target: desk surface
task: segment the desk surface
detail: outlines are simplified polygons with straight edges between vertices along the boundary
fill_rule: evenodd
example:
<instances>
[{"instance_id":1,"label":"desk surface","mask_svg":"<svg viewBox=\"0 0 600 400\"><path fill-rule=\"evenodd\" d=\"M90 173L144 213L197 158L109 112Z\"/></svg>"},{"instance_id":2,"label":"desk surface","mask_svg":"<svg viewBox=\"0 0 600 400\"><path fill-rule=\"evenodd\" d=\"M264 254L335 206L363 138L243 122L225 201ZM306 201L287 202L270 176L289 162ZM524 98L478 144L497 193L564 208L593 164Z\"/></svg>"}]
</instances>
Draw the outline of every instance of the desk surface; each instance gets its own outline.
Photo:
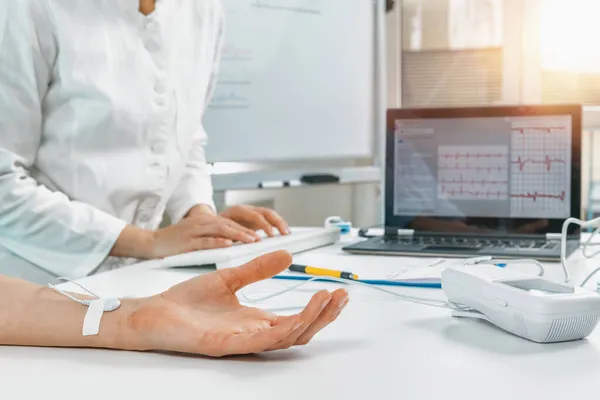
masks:
<instances>
[{"instance_id":1,"label":"desk surface","mask_svg":"<svg viewBox=\"0 0 600 400\"><path fill-rule=\"evenodd\" d=\"M509 335L483 322L452 319L447 310L406 303L371 290L351 286L351 301L340 319L321 333L312 343L305 347L253 356L220 359L162 354L80 349L13 348L0 347L0 392L14 395L5 398L163 399L189 398L234 399L361 399L365 398L432 399L500 399L533 397L547 400L593 396L600 373L600 328L585 340L560 344L540 345ZM136 266L84 279L90 289L108 295L149 295L202 272L198 269L163 270ZM344 263L349 266L367 263L403 263L403 258L343 255L339 246L331 246L295 257L299 263L308 257L344 257ZM302 290L278 299L279 305L301 304L315 290L336 284L310 283ZM290 282L270 280L250 288L249 296L279 289ZM576 280L594 267L593 261L582 261L576 254L571 270ZM443 296L440 290L396 288L398 291L430 297ZM549 265L548 275L561 276L557 265Z\"/></svg>"}]
</instances>

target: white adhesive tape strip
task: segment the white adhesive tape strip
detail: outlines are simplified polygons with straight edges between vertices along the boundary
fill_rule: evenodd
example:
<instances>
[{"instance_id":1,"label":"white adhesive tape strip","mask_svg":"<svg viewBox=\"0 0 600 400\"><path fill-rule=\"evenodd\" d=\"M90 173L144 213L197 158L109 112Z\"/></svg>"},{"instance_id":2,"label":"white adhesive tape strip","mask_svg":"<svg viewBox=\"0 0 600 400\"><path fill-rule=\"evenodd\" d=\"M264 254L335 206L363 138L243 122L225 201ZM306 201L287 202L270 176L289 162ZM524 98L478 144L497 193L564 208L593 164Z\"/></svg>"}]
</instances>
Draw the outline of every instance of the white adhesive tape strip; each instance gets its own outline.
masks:
<instances>
[{"instance_id":1,"label":"white adhesive tape strip","mask_svg":"<svg viewBox=\"0 0 600 400\"><path fill-rule=\"evenodd\" d=\"M102 316L103 315L106 301L105 299L98 299L90 302L89 306L84 319L83 326L83 336L97 335L99 332L100 324Z\"/></svg>"}]
</instances>

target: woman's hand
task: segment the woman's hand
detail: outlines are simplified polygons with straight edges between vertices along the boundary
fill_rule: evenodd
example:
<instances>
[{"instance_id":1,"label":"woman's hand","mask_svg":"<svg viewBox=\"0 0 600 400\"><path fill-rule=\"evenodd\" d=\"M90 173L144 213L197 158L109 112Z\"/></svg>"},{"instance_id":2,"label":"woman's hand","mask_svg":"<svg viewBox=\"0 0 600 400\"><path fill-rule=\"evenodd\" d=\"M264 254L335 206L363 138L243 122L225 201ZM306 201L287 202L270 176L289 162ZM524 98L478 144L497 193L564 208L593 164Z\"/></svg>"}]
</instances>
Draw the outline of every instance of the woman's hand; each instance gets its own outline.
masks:
<instances>
[{"instance_id":1,"label":"woman's hand","mask_svg":"<svg viewBox=\"0 0 600 400\"><path fill-rule=\"evenodd\" d=\"M211 208L204 205L198 205L190 210L186 216L178 223L156 231L145 230L129 225L123 230L109 255L119 257L129 257L141 259L156 259L201 250L231 247L234 242L251 243L262 240L260 236L255 231L263 229L268 236L275 236L274 227L282 234L289 234L289 229L286 222L275 212L266 208L247 206L234 206L217 216Z\"/></svg>"},{"instance_id":2,"label":"woman's hand","mask_svg":"<svg viewBox=\"0 0 600 400\"><path fill-rule=\"evenodd\" d=\"M290 233L289 226L281 216L274 211L267 208L241 205L232 207L221 213L220 216L231 220L247 228L249 228L255 231L262 230L270 237L275 236L275 228L279 231L280 234L285 235Z\"/></svg>"},{"instance_id":3,"label":"woman's hand","mask_svg":"<svg viewBox=\"0 0 600 400\"><path fill-rule=\"evenodd\" d=\"M176 224L154 232L149 251L149 258L162 258L178 254L200 250L229 247L235 242L252 243L261 239L254 231L244 227L232 220L216 215L194 215L186 218Z\"/></svg>"},{"instance_id":4,"label":"woman's hand","mask_svg":"<svg viewBox=\"0 0 600 400\"><path fill-rule=\"evenodd\" d=\"M317 333L337 318L348 301L348 292L342 288L332 293L322 291L315 294L304 310L297 315L280 317L256 308L245 307L241 305L235 293L247 285L269 278L281 272L291 264L291 257L288 253L281 251L258 258L243 266L207 274L177 285L160 295L140 300L133 307L125 323L126 348L137 350L161 350L200 354L215 357L230 355L256 353L307 344Z\"/></svg>"}]
</instances>

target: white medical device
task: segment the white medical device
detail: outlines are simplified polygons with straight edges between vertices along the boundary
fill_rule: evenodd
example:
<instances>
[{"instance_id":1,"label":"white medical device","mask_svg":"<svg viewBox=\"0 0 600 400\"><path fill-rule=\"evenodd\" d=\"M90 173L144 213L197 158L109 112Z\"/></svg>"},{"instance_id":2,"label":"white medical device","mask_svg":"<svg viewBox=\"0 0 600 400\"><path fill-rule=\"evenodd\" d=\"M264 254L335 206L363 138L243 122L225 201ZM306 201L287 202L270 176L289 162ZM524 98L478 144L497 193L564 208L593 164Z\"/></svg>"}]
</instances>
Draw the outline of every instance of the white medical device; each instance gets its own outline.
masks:
<instances>
[{"instance_id":1,"label":"white medical device","mask_svg":"<svg viewBox=\"0 0 600 400\"><path fill-rule=\"evenodd\" d=\"M586 289L552 281L545 278L521 274L511 270L491 265L480 265L475 268L448 268L442 272L442 288L451 304L457 306L452 315L456 317L466 317L483 319L506 331L538 343L562 342L585 338L594 330L600 318L600 294Z\"/></svg>"}]
</instances>

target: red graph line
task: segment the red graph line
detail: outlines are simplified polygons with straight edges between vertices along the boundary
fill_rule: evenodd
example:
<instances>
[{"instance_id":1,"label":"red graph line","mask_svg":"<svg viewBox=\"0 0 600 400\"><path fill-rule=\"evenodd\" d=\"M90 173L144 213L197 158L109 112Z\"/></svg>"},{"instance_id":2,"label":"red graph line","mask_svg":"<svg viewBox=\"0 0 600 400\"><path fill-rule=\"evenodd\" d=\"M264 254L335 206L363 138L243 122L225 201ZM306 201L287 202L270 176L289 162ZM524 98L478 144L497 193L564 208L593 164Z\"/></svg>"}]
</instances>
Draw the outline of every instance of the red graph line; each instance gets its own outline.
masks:
<instances>
[{"instance_id":1,"label":"red graph line","mask_svg":"<svg viewBox=\"0 0 600 400\"><path fill-rule=\"evenodd\" d=\"M511 197L516 198L530 199L534 201L534 202L538 201L536 200L542 198L552 199L556 199L561 201L564 202L566 195L565 191L562 191L560 194L556 195L539 193L537 192L531 193L529 192L525 194L511 194Z\"/></svg>"},{"instance_id":2,"label":"red graph line","mask_svg":"<svg viewBox=\"0 0 600 400\"><path fill-rule=\"evenodd\" d=\"M449 154L439 154L439 157L446 159L451 159L449 158L458 159L463 158L467 159L472 158L500 158L507 157L507 154L497 153L457 153Z\"/></svg>"},{"instance_id":3,"label":"red graph line","mask_svg":"<svg viewBox=\"0 0 600 400\"><path fill-rule=\"evenodd\" d=\"M441 172L442 171L476 171L481 172L486 171L489 173L496 171L501 171L509 169L501 166L495 167L472 167L468 165L466 166L461 166L449 167L451 166L444 167L440 167Z\"/></svg>"},{"instance_id":4,"label":"red graph line","mask_svg":"<svg viewBox=\"0 0 600 400\"><path fill-rule=\"evenodd\" d=\"M458 189L451 189L449 190L442 186L442 194L447 194L452 197L468 195L476 197L480 197L489 199L495 197L495 198L506 197L508 193L499 191L473 191L465 190L461 187Z\"/></svg>"},{"instance_id":5,"label":"red graph line","mask_svg":"<svg viewBox=\"0 0 600 400\"><path fill-rule=\"evenodd\" d=\"M540 131L548 133L548 134L552 132L552 130L567 130L567 127L555 126L553 127L532 127L514 128L510 129L514 132L519 132L520 134L524 134L526 130L529 131Z\"/></svg>"},{"instance_id":6,"label":"red graph line","mask_svg":"<svg viewBox=\"0 0 600 400\"><path fill-rule=\"evenodd\" d=\"M447 190L443 185L442 188L442 194L447 194L453 197L458 195L460 196L469 195L477 198L481 197L487 199L494 198L506 197L508 193L499 191L472 191L464 190L463 188ZM539 199L555 199L564 202L566 197L565 191L563 191L557 195L540 193L536 192L531 193L531 192L520 194L510 194L509 197L514 198L531 199L534 203Z\"/></svg>"},{"instance_id":7,"label":"red graph line","mask_svg":"<svg viewBox=\"0 0 600 400\"><path fill-rule=\"evenodd\" d=\"M549 172L551 168L553 163L560 163L566 165L566 161L561 159L555 158L551 158L547 155L544 160L523 159L519 156L516 161L511 161L511 164L515 164L519 166L519 172L523 172L527 164L541 164L546 166L546 170Z\"/></svg>"},{"instance_id":8,"label":"red graph line","mask_svg":"<svg viewBox=\"0 0 600 400\"><path fill-rule=\"evenodd\" d=\"M461 178L459 179L447 180L441 179L443 180L439 180L439 183L444 184L470 184L474 185L477 184L483 185L490 184L488 185L502 184L506 184L510 183L506 180L500 181L491 180L487 180L465 179L461 176Z\"/></svg>"}]
</instances>

